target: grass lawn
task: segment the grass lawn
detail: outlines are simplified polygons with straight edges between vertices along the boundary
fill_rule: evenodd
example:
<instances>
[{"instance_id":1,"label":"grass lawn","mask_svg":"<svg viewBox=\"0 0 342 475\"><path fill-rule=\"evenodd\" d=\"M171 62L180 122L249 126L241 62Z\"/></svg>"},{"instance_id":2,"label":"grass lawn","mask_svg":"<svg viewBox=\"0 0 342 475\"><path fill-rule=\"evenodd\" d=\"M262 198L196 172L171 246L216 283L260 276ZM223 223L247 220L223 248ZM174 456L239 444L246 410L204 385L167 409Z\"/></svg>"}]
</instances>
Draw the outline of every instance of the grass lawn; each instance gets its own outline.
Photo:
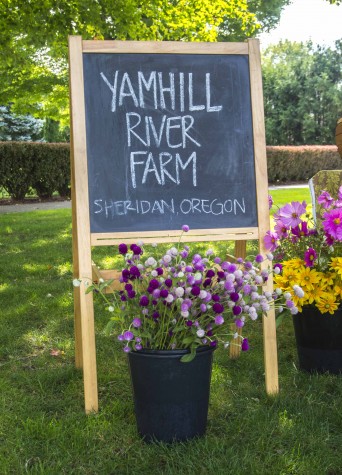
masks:
<instances>
[{"instance_id":1,"label":"grass lawn","mask_svg":"<svg viewBox=\"0 0 342 475\"><path fill-rule=\"evenodd\" d=\"M74 367L71 231L71 210L0 214L1 275L0 286L1 311L0 316L0 474L37 474L172 475L265 475L342 475L342 377L329 375L311 375L298 371L292 324L289 320L278 329L280 394L269 398L265 393L261 321L248 334L252 349L232 362L221 348L215 352L207 433L205 437L185 443L170 445L145 443L137 436L126 356L113 338L103 334L107 317L96 307L97 359L100 409L98 414L84 415L82 373ZM104 267L118 264L114 253L106 255L106 249L96 248L95 260ZM308 199L306 190L300 192L291 190L290 199ZM227 249L226 243L214 243L223 256ZM278 203L284 200L281 189L272 194ZM250 243L249 251L256 250L255 243ZM208 245L191 245L198 250Z\"/></svg>"}]
</instances>

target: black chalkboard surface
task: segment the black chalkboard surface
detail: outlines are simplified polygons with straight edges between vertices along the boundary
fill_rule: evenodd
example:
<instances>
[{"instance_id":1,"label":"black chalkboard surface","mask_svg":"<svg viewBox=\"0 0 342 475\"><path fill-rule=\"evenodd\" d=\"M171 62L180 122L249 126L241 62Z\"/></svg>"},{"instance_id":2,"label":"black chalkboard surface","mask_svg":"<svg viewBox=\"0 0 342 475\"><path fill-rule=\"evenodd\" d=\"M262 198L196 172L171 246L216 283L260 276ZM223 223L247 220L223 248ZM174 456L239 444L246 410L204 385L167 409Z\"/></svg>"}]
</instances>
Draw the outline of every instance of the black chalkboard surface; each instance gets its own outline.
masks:
<instances>
[{"instance_id":1,"label":"black chalkboard surface","mask_svg":"<svg viewBox=\"0 0 342 475\"><path fill-rule=\"evenodd\" d=\"M83 53L87 148L91 233L100 233L179 229L184 223L194 229L235 228L258 226L256 199L253 135L248 55L239 55Z\"/></svg>"}]
</instances>

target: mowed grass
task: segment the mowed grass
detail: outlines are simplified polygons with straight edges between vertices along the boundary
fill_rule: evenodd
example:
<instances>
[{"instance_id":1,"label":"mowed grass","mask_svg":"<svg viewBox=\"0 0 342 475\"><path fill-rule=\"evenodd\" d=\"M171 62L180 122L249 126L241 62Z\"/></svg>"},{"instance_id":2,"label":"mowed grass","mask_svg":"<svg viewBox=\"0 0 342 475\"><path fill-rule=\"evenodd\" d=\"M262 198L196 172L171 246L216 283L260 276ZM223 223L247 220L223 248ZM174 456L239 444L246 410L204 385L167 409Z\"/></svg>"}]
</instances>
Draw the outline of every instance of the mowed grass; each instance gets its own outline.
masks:
<instances>
[{"instance_id":1,"label":"mowed grass","mask_svg":"<svg viewBox=\"0 0 342 475\"><path fill-rule=\"evenodd\" d=\"M272 397L266 395L264 380L262 322L247 330L252 349L233 362L221 348L215 352L207 433L203 438L179 444L146 444L137 436L126 356L113 338L104 335L107 316L96 306L97 363L100 409L98 414L84 415L82 373L74 367L71 231L71 210L55 210L0 215L0 245L1 267L0 296L0 474L49 474L182 475L240 475L269 474L342 475L341 449L342 445L342 377L329 375L309 375L298 370L293 331L290 319L278 329L279 371L280 393ZM114 250L97 248L93 258L103 266L119 265ZM212 243L222 255L232 251L232 243ZM207 244L192 245L192 251L206 248ZM279 202L284 198L278 189L273 195ZM248 251L256 251L256 243L250 243ZM297 191L299 200L307 199L306 195Z\"/></svg>"}]
</instances>

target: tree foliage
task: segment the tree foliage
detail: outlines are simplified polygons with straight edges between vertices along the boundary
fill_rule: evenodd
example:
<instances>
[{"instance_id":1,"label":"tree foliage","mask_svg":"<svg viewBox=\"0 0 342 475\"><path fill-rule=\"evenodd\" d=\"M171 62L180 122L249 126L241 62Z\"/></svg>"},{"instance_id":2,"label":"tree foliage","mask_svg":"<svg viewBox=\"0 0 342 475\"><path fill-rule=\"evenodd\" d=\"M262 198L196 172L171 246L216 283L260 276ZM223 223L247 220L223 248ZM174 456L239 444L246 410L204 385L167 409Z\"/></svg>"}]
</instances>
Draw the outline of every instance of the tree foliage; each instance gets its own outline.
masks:
<instances>
[{"instance_id":1,"label":"tree foliage","mask_svg":"<svg viewBox=\"0 0 342 475\"><path fill-rule=\"evenodd\" d=\"M310 42L302 43L281 42L277 45L268 47L263 56L263 75L266 129L266 140L269 145L328 144L334 143L334 135L337 119L342 116L342 39L335 43L336 49L314 45Z\"/></svg>"},{"instance_id":2,"label":"tree foliage","mask_svg":"<svg viewBox=\"0 0 342 475\"><path fill-rule=\"evenodd\" d=\"M66 121L68 114L67 35L81 35L85 39L154 40L195 41L243 40L271 27L278 21L281 9L290 0L152 0L148 1L132 0L2 0L0 4L0 22L1 36L0 73L3 80L0 95L0 104L13 103L14 110L39 116Z\"/></svg>"},{"instance_id":3,"label":"tree foliage","mask_svg":"<svg viewBox=\"0 0 342 475\"><path fill-rule=\"evenodd\" d=\"M43 135L43 121L32 117L33 116L24 116L11 113L10 106L0 106L0 141L38 141L42 139Z\"/></svg>"}]
</instances>

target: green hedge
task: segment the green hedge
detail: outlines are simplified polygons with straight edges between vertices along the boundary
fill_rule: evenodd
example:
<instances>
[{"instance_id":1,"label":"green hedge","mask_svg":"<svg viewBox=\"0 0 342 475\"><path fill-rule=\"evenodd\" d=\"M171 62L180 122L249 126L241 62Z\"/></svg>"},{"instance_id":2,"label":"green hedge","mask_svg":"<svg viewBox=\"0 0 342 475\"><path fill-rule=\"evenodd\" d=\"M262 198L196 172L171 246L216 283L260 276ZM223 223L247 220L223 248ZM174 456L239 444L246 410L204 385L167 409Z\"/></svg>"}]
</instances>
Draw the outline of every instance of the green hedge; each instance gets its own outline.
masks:
<instances>
[{"instance_id":1,"label":"green hedge","mask_svg":"<svg viewBox=\"0 0 342 475\"><path fill-rule=\"evenodd\" d=\"M63 143L44 143L22 142L12 142L0 142L0 187L4 188L13 199L22 200L31 188L35 190L38 196L42 198L50 198L54 192L58 192L62 196L70 196L70 148L69 144Z\"/></svg>"},{"instance_id":2,"label":"green hedge","mask_svg":"<svg viewBox=\"0 0 342 475\"><path fill-rule=\"evenodd\" d=\"M268 178L270 183L306 182L320 170L342 169L342 161L336 145L314 146L305 145L307 146L267 146Z\"/></svg>"},{"instance_id":3,"label":"green hedge","mask_svg":"<svg viewBox=\"0 0 342 475\"><path fill-rule=\"evenodd\" d=\"M0 143L0 187L4 188L13 199L22 200L31 188L35 190L40 198L50 198L54 192L58 192L61 196L70 196L70 145L66 143L1 142ZM269 183L306 182L320 170L342 169L342 161L337 150L337 146L267 146L268 173Z\"/></svg>"}]
</instances>

